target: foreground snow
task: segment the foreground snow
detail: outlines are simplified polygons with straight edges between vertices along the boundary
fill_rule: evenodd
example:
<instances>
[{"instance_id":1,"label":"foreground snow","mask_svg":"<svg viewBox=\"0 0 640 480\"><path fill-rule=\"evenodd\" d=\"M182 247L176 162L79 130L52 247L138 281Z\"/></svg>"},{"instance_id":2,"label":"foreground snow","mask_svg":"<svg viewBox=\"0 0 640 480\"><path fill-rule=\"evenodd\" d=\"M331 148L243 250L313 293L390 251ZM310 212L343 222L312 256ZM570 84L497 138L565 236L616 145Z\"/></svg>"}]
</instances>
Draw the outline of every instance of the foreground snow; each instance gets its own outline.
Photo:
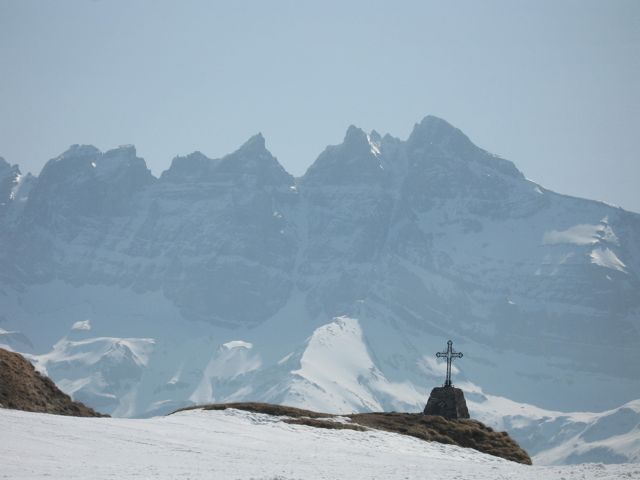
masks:
<instances>
[{"instance_id":1,"label":"foreground snow","mask_svg":"<svg viewBox=\"0 0 640 480\"><path fill-rule=\"evenodd\" d=\"M420 357L414 365L403 363L401 370L384 372L381 352L394 358L404 341L383 325L341 316L316 328L306 340L268 357L268 349L276 340L234 331L234 339L218 344L215 336L201 335L202 340L178 346L148 338L89 337L92 325L89 321L76 322L66 336L56 342L51 352L39 355L25 354L42 373L51 376L64 392L99 411L116 416L158 416L189 405L243 401L260 401L334 413L381 411L421 412L429 393L427 385L438 385L445 373L445 364L427 356ZM482 387L464 379L464 371L453 365L458 387L464 390L471 416L500 431L505 430L527 451L537 465L640 462L640 399L603 412L560 412L486 393ZM0 330L0 343L17 338L19 333ZM482 349L468 345L477 358L482 358ZM229 332L216 336L226 340Z\"/></svg>"},{"instance_id":2,"label":"foreground snow","mask_svg":"<svg viewBox=\"0 0 640 480\"><path fill-rule=\"evenodd\" d=\"M190 411L170 416L147 419L93 419L56 416L0 409L0 478L23 479L50 477L67 479L146 478L324 479L345 478L355 479L444 478L471 479L561 479L595 478L600 479L640 478L640 466L631 464L615 465L590 464L552 467L526 466L458 447L425 442L409 437L377 431L326 430L286 424L274 417L235 410L219 411Z\"/></svg>"}]
</instances>

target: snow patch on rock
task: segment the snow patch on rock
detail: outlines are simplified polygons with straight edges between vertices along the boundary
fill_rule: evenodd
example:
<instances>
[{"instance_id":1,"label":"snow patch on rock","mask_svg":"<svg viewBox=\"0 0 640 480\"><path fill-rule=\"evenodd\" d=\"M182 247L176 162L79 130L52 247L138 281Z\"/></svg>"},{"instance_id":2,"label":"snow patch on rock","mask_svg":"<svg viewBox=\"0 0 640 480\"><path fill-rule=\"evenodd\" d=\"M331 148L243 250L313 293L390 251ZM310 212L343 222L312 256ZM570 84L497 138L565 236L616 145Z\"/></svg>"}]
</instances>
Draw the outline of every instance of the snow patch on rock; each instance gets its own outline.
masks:
<instances>
[{"instance_id":1,"label":"snow patch on rock","mask_svg":"<svg viewBox=\"0 0 640 480\"><path fill-rule=\"evenodd\" d=\"M210 403L222 400L216 396L215 385L221 381L230 381L256 370L262 366L262 361L259 355L253 352L251 343L243 341L232 341L223 344L211 358L203 371L200 381L193 392L189 397L189 400L197 404L201 404ZM228 397L224 401L231 401ZM243 390L245 394L250 392Z\"/></svg>"},{"instance_id":2,"label":"snow patch on rock","mask_svg":"<svg viewBox=\"0 0 640 480\"><path fill-rule=\"evenodd\" d=\"M579 224L562 231L553 230L545 233L543 237L543 244L548 245L562 244L591 245L603 241L618 244L618 238L607 223L606 217L600 223L595 225L589 224Z\"/></svg>"},{"instance_id":3,"label":"snow patch on rock","mask_svg":"<svg viewBox=\"0 0 640 480\"><path fill-rule=\"evenodd\" d=\"M223 347L230 350L236 348L240 348L251 349L253 348L253 344L249 342L246 342L241 340L237 340L235 341L231 341L224 344L223 343Z\"/></svg>"},{"instance_id":4,"label":"snow patch on rock","mask_svg":"<svg viewBox=\"0 0 640 480\"><path fill-rule=\"evenodd\" d=\"M75 322L72 326L72 330L77 331L90 331L91 329L91 324L90 320L86 319L88 320L79 321Z\"/></svg>"},{"instance_id":5,"label":"snow patch on rock","mask_svg":"<svg viewBox=\"0 0 640 480\"><path fill-rule=\"evenodd\" d=\"M620 271L626 273L626 266L616 255L613 251L608 248L598 248L593 250L590 254L591 262L599 266Z\"/></svg>"},{"instance_id":6,"label":"snow patch on rock","mask_svg":"<svg viewBox=\"0 0 640 480\"><path fill-rule=\"evenodd\" d=\"M590 462L613 463L640 462L640 399L630 402L618 408L599 413L587 412L573 412L569 413L547 410L529 404L515 402L506 398L482 393L477 387L470 389L464 386L471 415L486 424L500 430L507 430L512 436L531 456L534 464L547 465L573 464Z\"/></svg>"}]
</instances>

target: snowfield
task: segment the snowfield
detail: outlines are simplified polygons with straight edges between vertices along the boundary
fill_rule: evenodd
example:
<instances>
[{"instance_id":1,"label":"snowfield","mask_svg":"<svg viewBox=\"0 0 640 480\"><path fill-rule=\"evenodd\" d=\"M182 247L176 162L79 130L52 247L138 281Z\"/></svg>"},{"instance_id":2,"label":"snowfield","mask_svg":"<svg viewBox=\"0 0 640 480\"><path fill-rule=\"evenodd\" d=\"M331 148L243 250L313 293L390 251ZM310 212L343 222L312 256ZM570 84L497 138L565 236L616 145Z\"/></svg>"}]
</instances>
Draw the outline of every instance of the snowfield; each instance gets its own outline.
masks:
<instances>
[{"instance_id":1,"label":"snowfield","mask_svg":"<svg viewBox=\"0 0 640 480\"><path fill-rule=\"evenodd\" d=\"M236 410L216 411L195 410L164 417L145 419L101 419L68 417L0 409L0 478L23 479L55 478L74 479L150 478L227 479L440 479L444 477L459 479L606 479L640 478L640 464L607 465L587 464L572 466L526 466L459 447L427 442L397 434L374 431L328 430L284 423L277 417Z\"/></svg>"}]
</instances>

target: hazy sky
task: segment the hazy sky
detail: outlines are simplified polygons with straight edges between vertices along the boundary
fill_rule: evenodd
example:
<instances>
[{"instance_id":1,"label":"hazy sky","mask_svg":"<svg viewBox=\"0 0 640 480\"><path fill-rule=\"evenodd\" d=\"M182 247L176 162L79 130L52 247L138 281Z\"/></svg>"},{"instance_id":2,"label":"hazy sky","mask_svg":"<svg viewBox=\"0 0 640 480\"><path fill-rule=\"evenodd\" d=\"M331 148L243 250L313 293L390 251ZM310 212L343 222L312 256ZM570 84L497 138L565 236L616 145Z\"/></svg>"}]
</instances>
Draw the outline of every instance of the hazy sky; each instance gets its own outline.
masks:
<instances>
[{"instance_id":1,"label":"hazy sky","mask_svg":"<svg viewBox=\"0 0 640 480\"><path fill-rule=\"evenodd\" d=\"M559 192L603 200L640 213L640 1L397 1L297 1L21 0L0 0L0 156L37 174L44 163L74 143L91 143L104 150L133 142L156 175L167 167L172 157L199 149L212 158L231 152L253 134L261 130L271 151L292 174L301 175L327 144L339 144L349 123L406 139L414 123L428 114L438 115L463 130L479 146L514 161L527 177Z\"/></svg>"}]
</instances>

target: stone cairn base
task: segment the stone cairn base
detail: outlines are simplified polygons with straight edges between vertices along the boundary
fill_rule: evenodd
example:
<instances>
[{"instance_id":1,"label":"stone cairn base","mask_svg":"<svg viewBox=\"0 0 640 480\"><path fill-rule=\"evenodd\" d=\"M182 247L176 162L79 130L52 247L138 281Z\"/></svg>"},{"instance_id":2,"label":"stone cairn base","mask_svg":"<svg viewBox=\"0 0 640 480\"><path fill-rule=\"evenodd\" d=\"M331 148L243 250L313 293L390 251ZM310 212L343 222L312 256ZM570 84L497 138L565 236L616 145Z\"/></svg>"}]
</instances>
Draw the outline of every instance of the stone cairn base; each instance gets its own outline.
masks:
<instances>
[{"instance_id":1,"label":"stone cairn base","mask_svg":"<svg viewBox=\"0 0 640 480\"><path fill-rule=\"evenodd\" d=\"M435 387L431 392L423 413L425 415L435 415L444 417L448 419L470 418L464 395L462 390L451 386L445 387Z\"/></svg>"}]
</instances>

